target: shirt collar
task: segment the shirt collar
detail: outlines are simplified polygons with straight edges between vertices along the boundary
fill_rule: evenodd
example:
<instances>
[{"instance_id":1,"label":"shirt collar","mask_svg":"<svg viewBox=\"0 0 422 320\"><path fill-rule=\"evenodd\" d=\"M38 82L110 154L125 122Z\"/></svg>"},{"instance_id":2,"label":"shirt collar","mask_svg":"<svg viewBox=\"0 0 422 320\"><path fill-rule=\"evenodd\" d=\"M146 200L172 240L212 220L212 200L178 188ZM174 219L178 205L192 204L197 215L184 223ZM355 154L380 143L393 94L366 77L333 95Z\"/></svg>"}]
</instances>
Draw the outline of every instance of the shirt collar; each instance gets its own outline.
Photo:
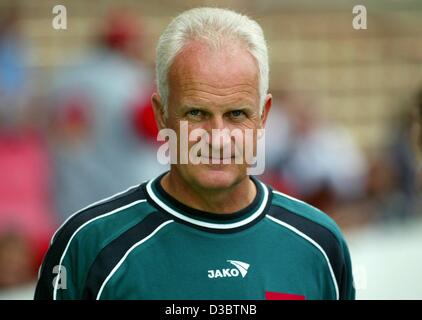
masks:
<instances>
[{"instance_id":1,"label":"shirt collar","mask_svg":"<svg viewBox=\"0 0 422 320\"><path fill-rule=\"evenodd\" d=\"M256 186L257 193L253 201L247 207L235 212L227 214L223 214L213 213L192 208L180 202L165 191L160 182L162 178L167 172L146 183L146 192L152 202L158 207L172 216L177 220L184 223L201 228L219 230L234 230L247 228L258 221L264 216L271 202L271 193L268 187L256 178L250 175L250 177Z\"/></svg>"}]
</instances>

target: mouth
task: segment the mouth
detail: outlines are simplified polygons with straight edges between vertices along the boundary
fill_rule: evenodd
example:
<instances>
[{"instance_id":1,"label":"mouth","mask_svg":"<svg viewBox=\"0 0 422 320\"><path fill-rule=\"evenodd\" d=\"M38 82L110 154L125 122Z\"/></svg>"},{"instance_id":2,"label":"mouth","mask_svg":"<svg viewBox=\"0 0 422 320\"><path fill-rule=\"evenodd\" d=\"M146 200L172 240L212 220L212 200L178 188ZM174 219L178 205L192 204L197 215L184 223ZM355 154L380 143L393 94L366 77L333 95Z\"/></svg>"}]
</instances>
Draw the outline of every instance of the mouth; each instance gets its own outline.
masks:
<instances>
[{"instance_id":1,"label":"mouth","mask_svg":"<svg viewBox=\"0 0 422 320\"><path fill-rule=\"evenodd\" d=\"M201 160L205 160L210 162L208 163L217 162L229 161L227 160L231 161L230 162L235 159L235 156L227 157L223 158L223 157L216 158L212 157L209 157L199 156Z\"/></svg>"},{"instance_id":2,"label":"mouth","mask_svg":"<svg viewBox=\"0 0 422 320\"><path fill-rule=\"evenodd\" d=\"M202 163L200 164L204 164L210 166L227 166L233 164L234 164L234 157L226 158L208 158L201 157Z\"/></svg>"}]
</instances>

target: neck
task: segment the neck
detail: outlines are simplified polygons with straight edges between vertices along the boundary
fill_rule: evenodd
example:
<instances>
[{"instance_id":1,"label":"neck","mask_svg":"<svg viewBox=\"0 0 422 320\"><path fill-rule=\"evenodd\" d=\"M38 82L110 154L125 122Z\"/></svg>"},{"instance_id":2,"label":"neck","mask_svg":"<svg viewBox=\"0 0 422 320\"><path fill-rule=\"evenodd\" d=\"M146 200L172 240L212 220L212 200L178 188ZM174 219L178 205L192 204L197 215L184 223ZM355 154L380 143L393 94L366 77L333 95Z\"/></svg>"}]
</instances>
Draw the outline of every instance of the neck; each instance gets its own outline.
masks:
<instances>
[{"instance_id":1,"label":"neck","mask_svg":"<svg viewBox=\"0 0 422 320\"><path fill-rule=\"evenodd\" d=\"M172 170L164 176L161 181L161 184L164 190L177 200L192 208L208 212L226 214L232 213L240 210L248 206L254 199L257 192L256 187L252 180L247 176L238 183L228 188L213 190L200 188L196 188L191 185L180 176L176 170Z\"/></svg>"}]
</instances>

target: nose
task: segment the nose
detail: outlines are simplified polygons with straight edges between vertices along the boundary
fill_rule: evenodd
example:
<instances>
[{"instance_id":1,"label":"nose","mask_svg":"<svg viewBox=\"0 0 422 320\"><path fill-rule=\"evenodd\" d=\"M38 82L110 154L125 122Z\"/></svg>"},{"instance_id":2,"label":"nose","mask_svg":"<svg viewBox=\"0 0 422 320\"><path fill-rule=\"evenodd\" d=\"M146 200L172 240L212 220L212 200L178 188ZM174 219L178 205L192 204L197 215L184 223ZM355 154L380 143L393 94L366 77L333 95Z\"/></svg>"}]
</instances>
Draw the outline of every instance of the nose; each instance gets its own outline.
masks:
<instances>
[{"instance_id":1,"label":"nose","mask_svg":"<svg viewBox=\"0 0 422 320\"><path fill-rule=\"evenodd\" d=\"M212 130L212 129L221 130L225 128L225 123L224 118L223 116L219 114L214 114L209 121L208 127Z\"/></svg>"},{"instance_id":2,"label":"nose","mask_svg":"<svg viewBox=\"0 0 422 320\"><path fill-rule=\"evenodd\" d=\"M214 115L210 121L208 126L208 130L207 142L213 152L218 152L222 151L226 149L230 150L231 138L229 129L226 125L223 116L219 115Z\"/></svg>"}]
</instances>

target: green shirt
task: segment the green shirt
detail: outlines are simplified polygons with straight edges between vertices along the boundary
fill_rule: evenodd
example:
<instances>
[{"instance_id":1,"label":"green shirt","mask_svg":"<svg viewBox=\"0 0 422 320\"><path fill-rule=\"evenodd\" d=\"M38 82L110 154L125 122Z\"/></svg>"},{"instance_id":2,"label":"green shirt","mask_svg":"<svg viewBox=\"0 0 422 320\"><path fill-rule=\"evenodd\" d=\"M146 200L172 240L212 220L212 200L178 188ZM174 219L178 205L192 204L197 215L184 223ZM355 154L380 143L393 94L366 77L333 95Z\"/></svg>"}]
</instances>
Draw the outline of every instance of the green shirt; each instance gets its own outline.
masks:
<instances>
[{"instance_id":1,"label":"green shirt","mask_svg":"<svg viewBox=\"0 0 422 320\"><path fill-rule=\"evenodd\" d=\"M165 192L160 183L161 176L83 209L71 216L55 234L42 266L35 294L35 299L272 299L355 299L349 252L342 234L333 220L317 209L301 201L273 190L255 178L251 177L257 188L257 194L250 206L231 214L217 214L196 210L181 203Z\"/></svg>"}]
</instances>

